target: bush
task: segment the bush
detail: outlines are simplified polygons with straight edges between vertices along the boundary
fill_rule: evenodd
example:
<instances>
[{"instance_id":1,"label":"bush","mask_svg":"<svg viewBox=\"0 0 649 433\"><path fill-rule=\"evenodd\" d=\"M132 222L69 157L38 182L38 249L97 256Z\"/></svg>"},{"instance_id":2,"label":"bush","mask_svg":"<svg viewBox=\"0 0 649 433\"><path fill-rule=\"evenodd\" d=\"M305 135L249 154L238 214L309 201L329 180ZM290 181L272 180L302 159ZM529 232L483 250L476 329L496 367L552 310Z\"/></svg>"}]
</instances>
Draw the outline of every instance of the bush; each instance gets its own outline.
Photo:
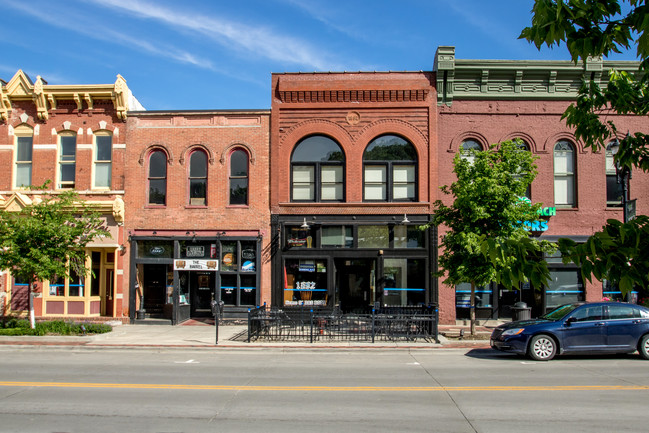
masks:
<instances>
[{"instance_id":1,"label":"bush","mask_svg":"<svg viewBox=\"0 0 649 433\"><path fill-rule=\"evenodd\" d=\"M110 325L90 323L74 323L61 320L38 322L35 329L31 329L29 321L22 319L12 318L0 325L0 335L36 335L40 336L45 335L74 335L95 334L111 332L112 328Z\"/></svg>"}]
</instances>

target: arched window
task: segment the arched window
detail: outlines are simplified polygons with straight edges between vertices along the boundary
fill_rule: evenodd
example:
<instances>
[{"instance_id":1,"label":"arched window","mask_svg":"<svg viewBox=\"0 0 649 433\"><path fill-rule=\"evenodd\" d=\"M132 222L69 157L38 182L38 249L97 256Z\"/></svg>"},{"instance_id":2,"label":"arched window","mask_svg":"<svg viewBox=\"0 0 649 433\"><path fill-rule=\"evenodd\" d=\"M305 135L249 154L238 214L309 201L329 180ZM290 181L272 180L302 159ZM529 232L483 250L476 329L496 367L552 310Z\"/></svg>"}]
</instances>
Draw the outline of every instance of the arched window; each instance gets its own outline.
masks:
<instances>
[{"instance_id":1,"label":"arched window","mask_svg":"<svg viewBox=\"0 0 649 433\"><path fill-rule=\"evenodd\" d=\"M189 160L189 205L204 206L206 205L207 190L207 155L201 150L196 150L191 153Z\"/></svg>"},{"instance_id":2,"label":"arched window","mask_svg":"<svg viewBox=\"0 0 649 433\"><path fill-rule=\"evenodd\" d=\"M607 145L606 152L606 198L608 207L621 207L624 193L624 186L622 183L618 183L618 179L614 159L614 155L611 150L613 145L616 142L612 142Z\"/></svg>"},{"instance_id":3,"label":"arched window","mask_svg":"<svg viewBox=\"0 0 649 433\"><path fill-rule=\"evenodd\" d=\"M112 135L107 131L97 131L94 136L95 143L94 154L94 187L99 188L111 188L112 156Z\"/></svg>"},{"instance_id":4,"label":"arched window","mask_svg":"<svg viewBox=\"0 0 649 433\"><path fill-rule=\"evenodd\" d=\"M299 142L295 148L291 159L292 187L292 201L344 201L344 176L345 158L341 147L332 139L321 135L317 135L306 138Z\"/></svg>"},{"instance_id":5,"label":"arched window","mask_svg":"<svg viewBox=\"0 0 649 433\"><path fill-rule=\"evenodd\" d=\"M58 157L59 180L58 185L59 188L75 188L76 155L76 147L77 137L75 133L71 131L64 131L59 134Z\"/></svg>"},{"instance_id":6,"label":"arched window","mask_svg":"<svg viewBox=\"0 0 649 433\"><path fill-rule=\"evenodd\" d=\"M248 154L244 150L238 149L232 152L230 156L230 175L229 179L230 189L230 205L248 205L248 188L249 184L248 173L249 168L248 159Z\"/></svg>"},{"instance_id":7,"label":"arched window","mask_svg":"<svg viewBox=\"0 0 649 433\"><path fill-rule=\"evenodd\" d=\"M575 207L576 203L575 184L575 171L574 148L571 142L565 140L561 140L555 144L554 151L554 196L555 206L560 207Z\"/></svg>"},{"instance_id":8,"label":"arched window","mask_svg":"<svg viewBox=\"0 0 649 433\"><path fill-rule=\"evenodd\" d=\"M166 205L167 166L167 156L162 150L155 150L150 155L149 160L148 183L148 204L155 205Z\"/></svg>"},{"instance_id":9,"label":"arched window","mask_svg":"<svg viewBox=\"0 0 649 433\"><path fill-rule=\"evenodd\" d=\"M32 164L33 142L33 129L25 124L16 127L14 132L16 149L15 147L15 186L19 188L22 187L27 187L32 185Z\"/></svg>"},{"instance_id":10,"label":"arched window","mask_svg":"<svg viewBox=\"0 0 649 433\"><path fill-rule=\"evenodd\" d=\"M516 139L517 148L518 150L522 151L531 152L530 147L528 143L524 140L520 138ZM531 200L531 183L527 188L525 195L525 197Z\"/></svg>"},{"instance_id":11,"label":"arched window","mask_svg":"<svg viewBox=\"0 0 649 433\"><path fill-rule=\"evenodd\" d=\"M383 135L370 142L363 155L364 177L364 190L363 197L365 201L416 201L417 197L417 154L413 145L402 137L391 135Z\"/></svg>"},{"instance_id":12,"label":"arched window","mask_svg":"<svg viewBox=\"0 0 649 433\"><path fill-rule=\"evenodd\" d=\"M479 152L484 150L481 144L477 141L473 139L467 139L462 142L460 148L460 157L465 160L467 160L471 163L473 163L475 156L475 152Z\"/></svg>"}]
</instances>

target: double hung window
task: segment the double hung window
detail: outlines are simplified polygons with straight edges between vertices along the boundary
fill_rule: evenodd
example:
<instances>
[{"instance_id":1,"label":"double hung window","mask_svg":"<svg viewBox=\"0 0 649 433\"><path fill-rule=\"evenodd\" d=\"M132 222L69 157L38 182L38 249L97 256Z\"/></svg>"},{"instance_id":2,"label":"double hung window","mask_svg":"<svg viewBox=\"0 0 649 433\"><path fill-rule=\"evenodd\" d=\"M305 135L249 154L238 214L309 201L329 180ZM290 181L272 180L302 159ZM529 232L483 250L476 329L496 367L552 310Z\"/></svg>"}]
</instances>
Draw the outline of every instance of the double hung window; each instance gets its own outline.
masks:
<instances>
[{"instance_id":1,"label":"double hung window","mask_svg":"<svg viewBox=\"0 0 649 433\"><path fill-rule=\"evenodd\" d=\"M291 190L292 201L309 201L313 202L330 201L344 201L344 179L345 157L341 147L335 141L328 137L318 135L303 139L295 148L291 160L292 188Z\"/></svg>"},{"instance_id":2,"label":"double hung window","mask_svg":"<svg viewBox=\"0 0 649 433\"><path fill-rule=\"evenodd\" d=\"M153 205L166 205L167 168L167 156L162 150L156 150L151 153L149 158L148 177L148 204Z\"/></svg>"},{"instance_id":3,"label":"double hung window","mask_svg":"<svg viewBox=\"0 0 649 433\"><path fill-rule=\"evenodd\" d=\"M189 178L189 187L190 195L189 204L197 206L206 206L207 190L207 155L202 151L198 150L193 152L190 157Z\"/></svg>"},{"instance_id":4,"label":"double hung window","mask_svg":"<svg viewBox=\"0 0 649 433\"><path fill-rule=\"evenodd\" d=\"M248 189L249 183L248 172L249 168L248 161L248 154L243 150L239 149L233 151L230 156L230 176L229 180L230 186L230 196L229 205L248 205Z\"/></svg>"},{"instance_id":5,"label":"double hung window","mask_svg":"<svg viewBox=\"0 0 649 433\"><path fill-rule=\"evenodd\" d=\"M59 147L58 145L59 155L59 188L75 188L76 155L76 145L77 139L76 134L69 132L64 132L59 135Z\"/></svg>"},{"instance_id":6,"label":"double hung window","mask_svg":"<svg viewBox=\"0 0 649 433\"><path fill-rule=\"evenodd\" d=\"M19 188L24 187L32 186L33 131L31 128L25 125L21 125L15 129L15 141L16 145L15 158L15 186Z\"/></svg>"},{"instance_id":7,"label":"double hung window","mask_svg":"<svg viewBox=\"0 0 649 433\"><path fill-rule=\"evenodd\" d=\"M417 197L417 155L414 146L406 140L398 136L392 135L384 135L373 140L367 147L363 155L364 177L363 197L365 201L386 201L390 202L407 201L416 201Z\"/></svg>"},{"instance_id":8,"label":"double hung window","mask_svg":"<svg viewBox=\"0 0 649 433\"><path fill-rule=\"evenodd\" d=\"M94 137L95 142L94 151L94 187L99 188L111 188L112 156L112 135L107 132L97 132Z\"/></svg>"},{"instance_id":9,"label":"double hung window","mask_svg":"<svg viewBox=\"0 0 649 433\"><path fill-rule=\"evenodd\" d=\"M554 151L554 196L555 206L560 207L576 207L575 181L575 171L574 148L572 144L566 140L562 140L555 144Z\"/></svg>"}]
</instances>

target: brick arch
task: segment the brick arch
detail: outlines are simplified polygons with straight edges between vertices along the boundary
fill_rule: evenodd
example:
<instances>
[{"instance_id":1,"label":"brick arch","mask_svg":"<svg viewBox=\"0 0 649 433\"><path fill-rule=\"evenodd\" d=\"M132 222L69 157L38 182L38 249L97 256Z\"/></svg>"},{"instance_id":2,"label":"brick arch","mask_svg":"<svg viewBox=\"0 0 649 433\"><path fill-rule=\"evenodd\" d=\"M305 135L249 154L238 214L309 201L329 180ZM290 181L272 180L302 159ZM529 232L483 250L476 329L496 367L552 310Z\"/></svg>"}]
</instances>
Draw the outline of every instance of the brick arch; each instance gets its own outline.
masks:
<instances>
[{"instance_id":1,"label":"brick arch","mask_svg":"<svg viewBox=\"0 0 649 433\"><path fill-rule=\"evenodd\" d=\"M52 127L52 129L57 133L55 134L60 134L61 132L68 131L75 133L75 135L79 135L78 132L80 128L83 132L85 128L84 128L84 124L75 122L66 121ZM67 126L66 123L70 123Z\"/></svg>"},{"instance_id":2,"label":"brick arch","mask_svg":"<svg viewBox=\"0 0 649 433\"><path fill-rule=\"evenodd\" d=\"M377 137L384 135L392 134L399 135L410 141L413 145L418 155L419 162L424 162L427 158L428 140L424 133L413 125L400 119L384 119L372 123L364 127L359 133L356 142L362 144L362 151L364 151L368 144Z\"/></svg>"},{"instance_id":3,"label":"brick arch","mask_svg":"<svg viewBox=\"0 0 649 433\"><path fill-rule=\"evenodd\" d=\"M249 159L250 164L254 166L256 158L256 153L252 147L245 143L238 141L230 143L222 152L219 161L223 166L227 160L227 156L233 151L240 148L244 150L248 153Z\"/></svg>"},{"instance_id":4,"label":"brick arch","mask_svg":"<svg viewBox=\"0 0 649 433\"><path fill-rule=\"evenodd\" d=\"M209 165L214 165L214 156L212 151L205 145L201 143L197 143L189 146L183 150L180 156L179 161L180 165L184 165L187 156L192 152L197 149L204 151L208 157L208 161Z\"/></svg>"},{"instance_id":5,"label":"brick arch","mask_svg":"<svg viewBox=\"0 0 649 433\"><path fill-rule=\"evenodd\" d=\"M155 143L146 147L140 154L138 161L139 165L143 166L146 158L150 153L156 150L160 150L164 152L167 156L167 163L169 166L173 165L173 154L170 149L168 149L166 145L159 143Z\"/></svg>"},{"instance_id":6,"label":"brick arch","mask_svg":"<svg viewBox=\"0 0 649 433\"><path fill-rule=\"evenodd\" d=\"M117 127L113 124L108 122L102 121L98 121L94 122L89 126L87 126L87 129L89 129L94 133L101 131L108 131L114 134L115 130Z\"/></svg>"},{"instance_id":7,"label":"brick arch","mask_svg":"<svg viewBox=\"0 0 649 433\"><path fill-rule=\"evenodd\" d=\"M467 131L461 133L457 135L450 141L449 146L447 150L450 153L454 153L458 152L460 147L461 143L468 139L472 139L480 143L483 147L483 149L488 149L489 143L485 136L475 131Z\"/></svg>"},{"instance_id":8,"label":"brick arch","mask_svg":"<svg viewBox=\"0 0 649 433\"><path fill-rule=\"evenodd\" d=\"M515 133L510 133L502 137L499 142L501 142L514 139L519 138L525 141L529 146L532 153L538 153L537 145L535 141L529 134L522 132L513 132Z\"/></svg>"},{"instance_id":9,"label":"brick arch","mask_svg":"<svg viewBox=\"0 0 649 433\"><path fill-rule=\"evenodd\" d=\"M582 142L577 140L573 134L568 132L562 132L549 136L544 143L543 152L546 153L553 153L555 144L559 141L564 140L571 142L575 147L576 152L583 154L587 153Z\"/></svg>"},{"instance_id":10,"label":"brick arch","mask_svg":"<svg viewBox=\"0 0 649 433\"><path fill-rule=\"evenodd\" d=\"M280 147L287 145L293 147L302 139L311 135L327 135L339 143L344 149L349 146L353 145L354 141L348 131L343 127L331 121L323 119L310 119L299 123L290 128L280 140ZM281 154L290 154L293 152L286 152L282 151Z\"/></svg>"}]
</instances>

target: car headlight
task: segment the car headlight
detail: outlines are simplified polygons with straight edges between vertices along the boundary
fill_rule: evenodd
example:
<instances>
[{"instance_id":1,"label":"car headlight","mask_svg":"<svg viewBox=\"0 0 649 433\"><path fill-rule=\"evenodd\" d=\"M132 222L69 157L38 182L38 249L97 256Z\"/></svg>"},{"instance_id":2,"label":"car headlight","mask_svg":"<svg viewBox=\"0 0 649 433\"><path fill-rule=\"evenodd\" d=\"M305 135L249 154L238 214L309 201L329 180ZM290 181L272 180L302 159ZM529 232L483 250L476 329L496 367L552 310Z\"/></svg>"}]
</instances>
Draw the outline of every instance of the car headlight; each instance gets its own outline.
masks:
<instances>
[{"instance_id":1,"label":"car headlight","mask_svg":"<svg viewBox=\"0 0 649 433\"><path fill-rule=\"evenodd\" d=\"M510 336L517 335L523 332L524 330L524 328L512 328L504 331L501 335L504 336Z\"/></svg>"}]
</instances>

